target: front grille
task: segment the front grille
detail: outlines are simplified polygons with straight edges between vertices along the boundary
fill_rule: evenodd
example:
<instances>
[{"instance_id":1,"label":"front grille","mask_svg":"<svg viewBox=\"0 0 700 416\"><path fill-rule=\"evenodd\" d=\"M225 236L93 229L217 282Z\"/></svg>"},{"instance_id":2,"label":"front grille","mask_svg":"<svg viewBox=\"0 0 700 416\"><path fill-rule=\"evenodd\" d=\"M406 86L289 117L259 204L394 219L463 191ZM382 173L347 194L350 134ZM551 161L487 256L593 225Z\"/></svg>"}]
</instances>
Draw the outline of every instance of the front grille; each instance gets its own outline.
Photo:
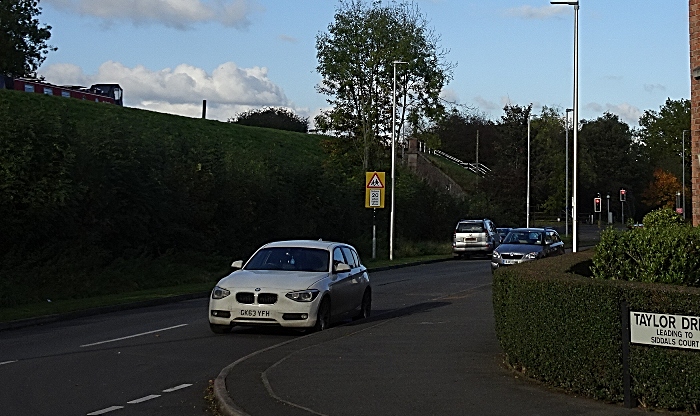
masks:
<instances>
[{"instance_id":1,"label":"front grille","mask_svg":"<svg viewBox=\"0 0 700 416\"><path fill-rule=\"evenodd\" d=\"M513 253L501 253L501 257L504 259L521 259L523 258L523 254Z\"/></svg>"},{"instance_id":2,"label":"front grille","mask_svg":"<svg viewBox=\"0 0 700 416\"><path fill-rule=\"evenodd\" d=\"M261 293L257 295L257 304L275 304L278 299L278 295L270 293ZM237 292L236 295L236 299L239 303L244 304L255 304L255 294L248 292Z\"/></svg>"},{"instance_id":3,"label":"front grille","mask_svg":"<svg viewBox=\"0 0 700 416\"><path fill-rule=\"evenodd\" d=\"M236 294L236 299L239 303L246 304L253 304L254 302L254 294L249 292L240 292Z\"/></svg>"},{"instance_id":4,"label":"front grille","mask_svg":"<svg viewBox=\"0 0 700 416\"><path fill-rule=\"evenodd\" d=\"M261 304L273 304L277 302L278 296L277 294L265 293L261 293L259 294L258 295L258 303Z\"/></svg>"}]
</instances>

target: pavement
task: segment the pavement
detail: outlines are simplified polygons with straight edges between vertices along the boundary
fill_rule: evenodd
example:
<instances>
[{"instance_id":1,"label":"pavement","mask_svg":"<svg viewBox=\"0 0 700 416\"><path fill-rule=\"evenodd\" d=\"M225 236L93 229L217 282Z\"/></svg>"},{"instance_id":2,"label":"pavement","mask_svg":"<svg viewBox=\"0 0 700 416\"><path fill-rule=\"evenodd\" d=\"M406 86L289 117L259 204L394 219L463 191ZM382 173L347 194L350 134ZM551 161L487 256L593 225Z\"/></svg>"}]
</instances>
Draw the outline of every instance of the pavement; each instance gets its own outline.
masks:
<instances>
[{"instance_id":1,"label":"pavement","mask_svg":"<svg viewBox=\"0 0 700 416\"><path fill-rule=\"evenodd\" d=\"M491 284L486 284L463 292L421 303L275 345L242 358L223 369L215 382L214 391L222 413L228 416L389 415L581 415L637 415L648 413L640 408L630 409L553 389L521 376L507 368L495 333Z\"/></svg>"}]
</instances>

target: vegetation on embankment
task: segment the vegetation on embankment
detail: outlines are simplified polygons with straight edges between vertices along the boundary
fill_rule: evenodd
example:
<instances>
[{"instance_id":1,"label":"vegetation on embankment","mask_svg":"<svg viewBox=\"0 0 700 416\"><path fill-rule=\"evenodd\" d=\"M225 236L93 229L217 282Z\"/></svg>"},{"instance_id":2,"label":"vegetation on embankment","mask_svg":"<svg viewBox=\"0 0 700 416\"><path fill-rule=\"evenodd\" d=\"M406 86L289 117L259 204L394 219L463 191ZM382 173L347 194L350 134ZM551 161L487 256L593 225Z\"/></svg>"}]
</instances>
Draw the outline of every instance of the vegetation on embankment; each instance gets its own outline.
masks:
<instances>
[{"instance_id":1,"label":"vegetation on embankment","mask_svg":"<svg viewBox=\"0 0 700 416\"><path fill-rule=\"evenodd\" d=\"M237 125L13 91L0 90L0 275L0 308L61 299L76 299L162 287L214 282L227 270L231 258L246 258L262 243L281 239L303 238L347 241L357 246L365 260L371 257L373 212L364 207L365 175L349 143L336 138ZM434 189L401 168L396 178L395 256L431 254L436 249L429 241L448 241L455 221L469 212L462 202ZM387 256L388 208L376 212L378 257ZM375 169L388 171L386 161Z\"/></svg>"}]
</instances>

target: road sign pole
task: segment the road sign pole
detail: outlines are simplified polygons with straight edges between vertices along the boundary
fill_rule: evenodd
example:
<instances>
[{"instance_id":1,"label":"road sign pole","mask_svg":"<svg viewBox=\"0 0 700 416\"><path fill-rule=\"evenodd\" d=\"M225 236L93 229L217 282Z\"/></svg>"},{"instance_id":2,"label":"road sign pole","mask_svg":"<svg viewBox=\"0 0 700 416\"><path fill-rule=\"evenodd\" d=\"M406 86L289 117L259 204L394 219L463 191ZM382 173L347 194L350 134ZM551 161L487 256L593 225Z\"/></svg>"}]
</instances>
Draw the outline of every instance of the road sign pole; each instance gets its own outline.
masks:
<instances>
[{"instance_id":1,"label":"road sign pole","mask_svg":"<svg viewBox=\"0 0 700 416\"><path fill-rule=\"evenodd\" d=\"M372 241L372 259L376 259L376 208L374 208L373 211L373 222Z\"/></svg>"}]
</instances>

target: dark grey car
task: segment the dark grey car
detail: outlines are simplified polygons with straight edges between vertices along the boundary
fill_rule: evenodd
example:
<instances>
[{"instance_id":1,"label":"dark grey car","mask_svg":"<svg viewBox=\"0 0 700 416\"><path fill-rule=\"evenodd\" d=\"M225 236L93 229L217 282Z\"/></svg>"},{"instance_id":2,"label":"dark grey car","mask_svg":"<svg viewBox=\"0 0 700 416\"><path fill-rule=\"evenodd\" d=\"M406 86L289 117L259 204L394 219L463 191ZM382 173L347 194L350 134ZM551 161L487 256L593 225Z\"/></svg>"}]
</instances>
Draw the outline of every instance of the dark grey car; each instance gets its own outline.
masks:
<instances>
[{"instance_id":1,"label":"dark grey car","mask_svg":"<svg viewBox=\"0 0 700 416\"><path fill-rule=\"evenodd\" d=\"M516 228L511 230L498 248L493 251L491 262L491 268L494 270L500 267L524 262L552 256L561 255L565 253L564 244L559 235L554 229L544 228Z\"/></svg>"}]
</instances>

